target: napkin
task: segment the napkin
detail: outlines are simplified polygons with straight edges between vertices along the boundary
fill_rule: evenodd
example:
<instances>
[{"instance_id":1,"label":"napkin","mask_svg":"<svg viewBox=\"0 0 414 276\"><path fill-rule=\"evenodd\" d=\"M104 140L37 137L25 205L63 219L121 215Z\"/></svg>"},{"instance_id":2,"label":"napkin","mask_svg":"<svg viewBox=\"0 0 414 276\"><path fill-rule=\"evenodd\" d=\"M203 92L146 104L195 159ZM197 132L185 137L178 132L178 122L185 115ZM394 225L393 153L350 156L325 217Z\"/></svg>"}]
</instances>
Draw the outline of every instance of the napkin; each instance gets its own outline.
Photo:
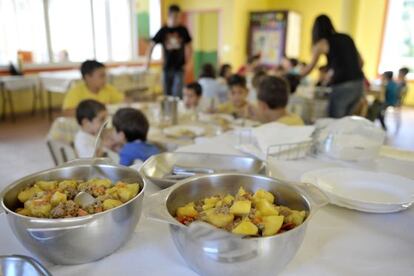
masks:
<instances>
[{"instance_id":1,"label":"napkin","mask_svg":"<svg viewBox=\"0 0 414 276\"><path fill-rule=\"evenodd\" d=\"M300 143L309 141L311 140L311 136L315 128L314 126L288 126L277 122L273 122L254 128L252 128L251 132L252 138L252 142L248 144L240 144L236 147L243 152L254 156L264 161L268 148L271 146ZM278 149L276 148L272 149L272 154L277 153ZM281 147L280 150L284 150Z\"/></svg>"}]
</instances>

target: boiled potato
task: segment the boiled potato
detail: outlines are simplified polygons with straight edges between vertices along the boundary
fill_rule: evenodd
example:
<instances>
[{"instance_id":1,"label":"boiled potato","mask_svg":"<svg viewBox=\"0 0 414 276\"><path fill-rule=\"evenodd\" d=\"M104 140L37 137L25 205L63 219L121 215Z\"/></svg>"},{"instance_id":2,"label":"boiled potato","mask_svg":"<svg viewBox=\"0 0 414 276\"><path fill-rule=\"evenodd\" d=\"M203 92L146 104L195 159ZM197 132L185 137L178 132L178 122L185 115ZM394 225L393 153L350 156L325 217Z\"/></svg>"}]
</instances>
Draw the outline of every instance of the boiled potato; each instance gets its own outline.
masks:
<instances>
[{"instance_id":1,"label":"boiled potato","mask_svg":"<svg viewBox=\"0 0 414 276\"><path fill-rule=\"evenodd\" d=\"M29 209L25 208L20 208L16 210L17 213L21 215L27 216L31 216L32 215Z\"/></svg>"},{"instance_id":2,"label":"boiled potato","mask_svg":"<svg viewBox=\"0 0 414 276\"><path fill-rule=\"evenodd\" d=\"M221 199L218 197L208 197L210 198L205 198L204 200L204 204L207 205L214 205Z\"/></svg>"},{"instance_id":3,"label":"boiled potato","mask_svg":"<svg viewBox=\"0 0 414 276\"><path fill-rule=\"evenodd\" d=\"M236 234L245 235L257 235L258 231L258 227L247 218L240 223L232 230L232 233Z\"/></svg>"},{"instance_id":4,"label":"boiled potato","mask_svg":"<svg viewBox=\"0 0 414 276\"><path fill-rule=\"evenodd\" d=\"M186 205L177 209L176 215L179 217L195 217L199 214L198 213L195 209L195 207L194 202L191 202Z\"/></svg>"},{"instance_id":5,"label":"boiled potato","mask_svg":"<svg viewBox=\"0 0 414 276\"><path fill-rule=\"evenodd\" d=\"M116 207L123 204L122 203L122 202L118 200L112 199L107 199L105 200L104 200L102 204L103 208L105 211Z\"/></svg>"},{"instance_id":6,"label":"boiled potato","mask_svg":"<svg viewBox=\"0 0 414 276\"><path fill-rule=\"evenodd\" d=\"M131 184L126 184L127 189L129 189L132 193L133 197L134 197L138 194L139 190L139 184L135 183Z\"/></svg>"},{"instance_id":7,"label":"boiled potato","mask_svg":"<svg viewBox=\"0 0 414 276\"><path fill-rule=\"evenodd\" d=\"M270 236L275 234L279 231L282 226L284 221L284 217L282 216L266 216L268 217L263 217L263 221L264 229L262 232L262 235L265 236Z\"/></svg>"},{"instance_id":8,"label":"boiled potato","mask_svg":"<svg viewBox=\"0 0 414 276\"><path fill-rule=\"evenodd\" d=\"M236 200L238 201L234 201L234 202L230 209L230 213L234 214L235 215L247 215L250 213L251 207L251 201L247 200Z\"/></svg>"},{"instance_id":9,"label":"boiled potato","mask_svg":"<svg viewBox=\"0 0 414 276\"><path fill-rule=\"evenodd\" d=\"M56 191L52 196L50 200L52 206L57 206L59 203L67 201L67 195L58 191Z\"/></svg>"},{"instance_id":10,"label":"boiled potato","mask_svg":"<svg viewBox=\"0 0 414 276\"><path fill-rule=\"evenodd\" d=\"M223 203L228 205L232 204L233 200L234 202L234 197L231 195L226 195L223 199Z\"/></svg>"},{"instance_id":11,"label":"boiled potato","mask_svg":"<svg viewBox=\"0 0 414 276\"><path fill-rule=\"evenodd\" d=\"M276 205L274 205L268 201L263 199L261 199L256 203L256 207L259 212L260 210L260 214L263 216L279 215L278 214L278 212L275 206Z\"/></svg>"},{"instance_id":12,"label":"boiled potato","mask_svg":"<svg viewBox=\"0 0 414 276\"><path fill-rule=\"evenodd\" d=\"M35 186L32 187L27 189L26 189L22 191L18 194L18 198L20 202L24 203L28 200L32 198L37 193L42 192L42 191L39 187Z\"/></svg>"},{"instance_id":13,"label":"boiled potato","mask_svg":"<svg viewBox=\"0 0 414 276\"><path fill-rule=\"evenodd\" d=\"M78 184L76 180L65 180L58 183L58 189L61 191L63 191L69 188L76 189Z\"/></svg>"},{"instance_id":14,"label":"boiled potato","mask_svg":"<svg viewBox=\"0 0 414 276\"><path fill-rule=\"evenodd\" d=\"M30 200L26 201L24 205L26 209L28 209L30 212L32 216L44 218L42 217L49 217L50 211L52 209L52 205L48 202L42 199L37 199L35 200Z\"/></svg>"},{"instance_id":15,"label":"boiled potato","mask_svg":"<svg viewBox=\"0 0 414 276\"><path fill-rule=\"evenodd\" d=\"M125 187L117 187L117 192L119 200L123 202L124 203L130 200L134 196L132 191L129 189Z\"/></svg>"},{"instance_id":16,"label":"boiled potato","mask_svg":"<svg viewBox=\"0 0 414 276\"><path fill-rule=\"evenodd\" d=\"M224 227L233 222L234 218L234 216L235 215L231 214L216 213L215 210L216 209L211 209L206 212L206 221L216 226L217 227Z\"/></svg>"},{"instance_id":17,"label":"boiled potato","mask_svg":"<svg viewBox=\"0 0 414 276\"><path fill-rule=\"evenodd\" d=\"M240 187L238 191L237 196L240 197L247 194L247 193L244 189L243 187Z\"/></svg>"},{"instance_id":18,"label":"boiled potato","mask_svg":"<svg viewBox=\"0 0 414 276\"><path fill-rule=\"evenodd\" d=\"M288 223L292 223L296 226L302 224L306 216L306 212L305 211L301 211L291 210L291 214L286 217L285 218L285 222Z\"/></svg>"},{"instance_id":19,"label":"boiled potato","mask_svg":"<svg viewBox=\"0 0 414 276\"><path fill-rule=\"evenodd\" d=\"M112 181L109 179L92 179L89 181L88 182L99 187L100 186L107 188L111 187L112 185Z\"/></svg>"},{"instance_id":20,"label":"boiled potato","mask_svg":"<svg viewBox=\"0 0 414 276\"><path fill-rule=\"evenodd\" d=\"M42 189L42 190L47 191L53 190L57 188L57 181L38 181L34 184L37 186Z\"/></svg>"},{"instance_id":21,"label":"boiled potato","mask_svg":"<svg viewBox=\"0 0 414 276\"><path fill-rule=\"evenodd\" d=\"M266 200L270 203L273 203L274 201L274 196L273 194L262 189L258 189L253 196L253 200L256 202L260 201L262 199Z\"/></svg>"}]
</instances>

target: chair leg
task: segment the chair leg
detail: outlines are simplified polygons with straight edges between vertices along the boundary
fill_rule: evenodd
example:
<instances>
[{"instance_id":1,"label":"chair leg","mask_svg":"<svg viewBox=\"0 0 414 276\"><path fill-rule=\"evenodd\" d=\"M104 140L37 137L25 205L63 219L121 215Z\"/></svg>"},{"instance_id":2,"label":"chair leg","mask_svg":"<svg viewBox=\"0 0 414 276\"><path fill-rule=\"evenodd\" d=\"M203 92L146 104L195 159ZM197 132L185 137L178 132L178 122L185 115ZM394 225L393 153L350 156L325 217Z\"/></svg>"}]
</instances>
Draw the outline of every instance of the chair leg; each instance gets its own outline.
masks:
<instances>
[{"instance_id":1,"label":"chair leg","mask_svg":"<svg viewBox=\"0 0 414 276\"><path fill-rule=\"evenodd\" d=\"M0 119L1 120L5 120L6 116L6 109L7 101L5 91L2 89L0 92L1 92L2 102L2 113Z\"/></svg>"},{"instance_id":2,"label":"chair leg","mask_svg":"<svg viewBox=\"0 0 414 276\"><path fill-rule=\"evenodd\" d=\"M52 109L52 105L51 92L49 91L47 91L47 98L48 112L48 116L49 122L52 122L53 118Z\"/></svg>"},{"instance_id":3,"label":"chair leg","mask_svg":"<svg viewBox=\"0 0 414 276\"><path fill-rule=\"evenodd\" d=\"M16 120L14 109L14 105L12 95L10 90L6 90L6 91L8 98L9 105L11 117L12 118L12 122L15 122Z\"/></svg>"},{"instance_id":4,"label":"chair leg","mask_svg":"<svg viewBox=\"0 0 414 276\"><path fill-rule=\"evenodd\" d=\"M35 115L37 107L37 101L38 97L35 86L32 86L32 92L33 96L32 103L32 115Z\"/></svg>"}]
</instances>

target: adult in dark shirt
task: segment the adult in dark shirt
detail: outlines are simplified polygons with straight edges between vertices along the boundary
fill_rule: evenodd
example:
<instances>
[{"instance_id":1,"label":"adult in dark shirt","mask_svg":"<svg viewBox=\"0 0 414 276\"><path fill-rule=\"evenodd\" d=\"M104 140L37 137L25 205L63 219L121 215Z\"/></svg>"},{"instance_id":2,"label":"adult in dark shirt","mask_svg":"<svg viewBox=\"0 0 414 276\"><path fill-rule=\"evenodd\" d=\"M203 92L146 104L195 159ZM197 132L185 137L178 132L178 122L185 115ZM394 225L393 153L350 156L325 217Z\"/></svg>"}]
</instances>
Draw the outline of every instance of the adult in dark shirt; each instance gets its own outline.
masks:
<instances>
[{"instance_id":1,"label":"adult in dark shirt","mask_svg":"<svg viewBox=\"0 0 414 276\"><path fill-rule=\"evenodd\" d=\"M363 62L351 37L345 34L336 32L329 17L325 15L320 15L315 20L312 32L312 40L313 50L311 63L302 70L301 75L306 76L315 68L321 55L327 56L328 66L330 70L330 78L329 85L332 89L329 100L328 111L329 116L335 118L340 118L351 114L361 98L363 94L363 80L364 76L362 70Z\"/></svg>"},{"instance_id":2,"label":"adult in dark shirt","mask_svg":"<svg viewBox=\"0 0 414 276\"><path fill-rule=\"evenodd\" d=\"M171 5L169 8L167 25L163 26L152 39L148 52L147 68L149 68L153 49L156 44L161 43L163 48L163 56L164 62L163 66L164 80L164 94L182 97L184 70L185 65L190 61L192 54L191 40L192 39L186 27L180 25L180 8L176 5Z\"/></svg>"}]
</instances>

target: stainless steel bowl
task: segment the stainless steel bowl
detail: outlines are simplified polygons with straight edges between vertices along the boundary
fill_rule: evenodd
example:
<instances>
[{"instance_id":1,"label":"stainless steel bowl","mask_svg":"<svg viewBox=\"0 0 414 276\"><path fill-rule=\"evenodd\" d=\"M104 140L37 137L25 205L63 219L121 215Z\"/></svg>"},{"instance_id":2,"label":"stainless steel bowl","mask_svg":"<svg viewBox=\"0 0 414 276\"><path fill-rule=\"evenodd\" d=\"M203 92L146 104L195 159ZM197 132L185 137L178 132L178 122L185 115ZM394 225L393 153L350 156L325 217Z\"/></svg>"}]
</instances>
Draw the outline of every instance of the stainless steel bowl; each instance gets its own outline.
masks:
<instances>
[{"instance_id":1,"label":"stainless steel bowl","mask_svg":"<svg viewBox=\"0 0 414 276\"><path fill-rule=\"evenodd\" d=\"M136 170L121 166L107 163L106 160L83 160L78 163L70 163L60 167L33 174L16 181L3 190L0 196L0 205L6 213L9 224L18 240L31 252L39 257L56 264L80 264L94 261L111 254L124 244L132 235L141 215L145 186L144 181ZM51 219L35 218L19 215L13 211L20 205L17 197L18 193L25 187L38 180L81 179L88 179L93 177L108 178L114 181L122 180L122 181L139 183L141 189L138 195L125 204L101 213L81 217L60 219Z\"/></svg>"},{"instance_id":2,"label":"stainless steel bowl","mask_svg":"<svg viewBox=\"0 0 414 276\"><path fill-rule=\"evenodd\" d=\"M52 274L40 263L34 259L30 257L21 255L8 255L4 256L0 256L0 275L9 276L52 276Z\"/></svg>"},{"instance_id":3,"label":"stainless steel bowl","mask_svg":"<svg viewBox=\"0 0 414 276\"><path fill-rule=\"evenodd\" d=\"M175 153L164 153L153 156L144 163L140 170L141 174L148 180L163 189L167 188L178 182L178 180L171 177L171 173L176 166L188 168L194 168L214 171L216 173L222 173L233 172L253 174L259 174L264 172L264 164L262 161L249 157L215 154L185 153Z\"/></svg>"},{"instance_id":4,"label":"stainless steel bowl","mask_svg":"<svg viewBox=\"0 0 414 276\"><path fill-rule=\"evenodd\" d=\"M326 196L318 189L308 184L292 183L283 182L275 179L263 176L242 174L232 174L228 173L193 177L179 182L170 188L153 195L149 199L150 205L146 207L146 216L170 224L170 232L178 250L190 267L201 275L276 275L287 265L297 252L303 240L308 223L316 210L328 203ZM177 208L191 201L218 194L237 193L240 186L251 191L261 188L271 192L276 195L277 203L298 210L305 210L310 213L303 224L287 232L269 237L251 238L241 237L213 227L204 223L195 222L188 226L183 225L175 220L174 215Z\"/></svg>"}]
</instances>

